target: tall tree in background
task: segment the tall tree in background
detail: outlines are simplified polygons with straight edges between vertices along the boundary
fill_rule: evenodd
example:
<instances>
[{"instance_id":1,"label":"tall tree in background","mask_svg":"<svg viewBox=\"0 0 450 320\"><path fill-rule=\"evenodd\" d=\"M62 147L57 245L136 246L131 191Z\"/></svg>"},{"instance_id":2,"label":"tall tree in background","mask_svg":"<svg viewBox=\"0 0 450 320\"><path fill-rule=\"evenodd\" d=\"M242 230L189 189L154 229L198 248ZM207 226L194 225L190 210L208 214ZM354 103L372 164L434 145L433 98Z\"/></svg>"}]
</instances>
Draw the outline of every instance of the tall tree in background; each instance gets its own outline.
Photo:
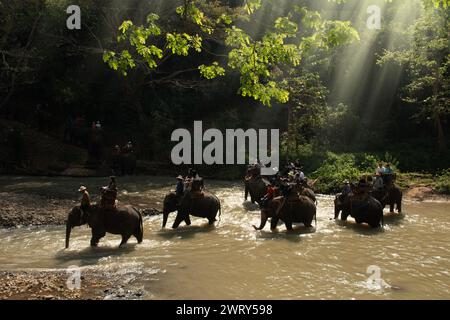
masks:
<instances>
[{"instance_id":1,"label":"tall tree in background","mask_svg":"<svg viewBox=\"0 0 450 320\"><path fill-rule=\"evenodd\" d=\"M406 102L420 105L420 111L414 116L420 121L433 120L435 126L437 143L439 150L443 151L447 148L444 130L444 123L450 111L450 14L448 5L436 7L436 1L423 0L424 12L406 33L409 43L394 50L386 50L379 60L378 64L395 63L405 67L408 82L402 90L402 97Z\"/></svg>"},{"instance_id":2,"label":"tall tree in background","mask_svg":"<svg viewBox=\"0 0 450 320\"><path fill-rule=\"evenodd\" d=\"M303 59L315 48L328 49L348 43L358 37L357 33L347 21L330 21L322 19L318 13L309 11L305 5L307 1L298 0L288 4L286 15L276 17L271 21L260 21L255 18L255 13L263 7L270 13L270 6L276 7L278 2L271 0L246 0L242 6L232 9L217 2L211 2L203 0L182 0L174 10L175 17L171 20L179 22L169 24L159 24L160 16L154 13L148 14L146 24L136 25L130 20L125 20L119 28L120 34L117 39L117 46L104 53L104 61L113 69L126 76L130 69L139 69L147 73L150 82L170 80L174 82L181 73L196 72L206 79L211 79L225 75L226 70L236 72L240 78L239 94L245 97L250 97L269 107L274 102L287 103L290 93L281 82L289 76L288 69L298 67ZM161 78L157 74L158 68L166 61L175 57L184 57L200 53L206 50L211 56L222 57L221 61L207 61L203 64L175 71ZM221 49L216 52L211 52L211 40L219 43ZM307 33L299 26L297 18L302 18L302 25L308 25ZM261 32L254 32L255 25L261 26Z\"/></svg>"}]
</instances>

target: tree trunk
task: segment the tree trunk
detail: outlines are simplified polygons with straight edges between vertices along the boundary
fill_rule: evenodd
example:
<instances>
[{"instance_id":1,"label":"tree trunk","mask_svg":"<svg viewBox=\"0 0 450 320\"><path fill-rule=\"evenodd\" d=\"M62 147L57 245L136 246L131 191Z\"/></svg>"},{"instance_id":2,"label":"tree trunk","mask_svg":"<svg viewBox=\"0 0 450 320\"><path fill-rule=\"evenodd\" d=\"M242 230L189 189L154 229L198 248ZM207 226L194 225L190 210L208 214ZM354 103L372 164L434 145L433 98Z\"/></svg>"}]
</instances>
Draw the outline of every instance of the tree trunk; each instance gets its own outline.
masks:
<instances>
[{"instance_id":1,"label":"tree trunk","mask_svg":"<svg viewBox=\"0 0 450 320\"><path fill-rule=\"evenodd\" d=\"M439 151L443 151L447 150L445 135L443 128L442 122L439 114L436 114L435 117L435 122L437 133L437 142L439 150Z\"/></svg>"},{"instance_id":2,"label":"tree trunk","mask_svg":"<svg viewBox=\"0 0 450 320\"><path fill-rule=\"evenodd\" d=\"M437 110L434 114L434 119L437 132L437 143L439 151L444 151L447 149L443 127L440 114ZM436 105L437 98L438 96L440 84L440 76L439 69L435 69L435 79L433 87L433 103ZM438 106L435 107L439 110Z\"/></svg>"}]
</instances>

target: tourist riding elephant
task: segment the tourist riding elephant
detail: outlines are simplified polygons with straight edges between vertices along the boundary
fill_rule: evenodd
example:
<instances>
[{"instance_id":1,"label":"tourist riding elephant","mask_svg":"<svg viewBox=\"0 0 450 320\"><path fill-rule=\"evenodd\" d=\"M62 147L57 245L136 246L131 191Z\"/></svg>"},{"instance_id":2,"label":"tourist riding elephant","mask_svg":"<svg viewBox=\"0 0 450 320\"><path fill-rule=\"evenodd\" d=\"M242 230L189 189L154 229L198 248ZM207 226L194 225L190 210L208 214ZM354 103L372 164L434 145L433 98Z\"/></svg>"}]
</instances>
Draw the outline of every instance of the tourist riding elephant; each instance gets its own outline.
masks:
<instances>
[{"instance_id":1,"label":"tourist riding elephant","mask_svg":"<svg viewBox=\"0 0 450 320\"><path fill-rule=\"evenodd\" d=\"M293 231L292 223L296 222L298 223L302 223L307 227L312 227L312 222L316 215L316 207L314 202L307 196L300 195L298 196L289 196L285 201L283 197L277 197L269 201L266 206L261 209L261 222L259 227L253 226L257 230L261 230L264 228L268 218L271 218L271 230L275 229L279 220L282 220L285 224L288 231ZM283 206L278 215L277 213L279 206L283 204Z\"/></svg>"},{"instance_id":2,"label":"tourist riding elephant","mask_svg":"<svg viewBox=\"0 0 450 320\"><path fill-rule=\"evenodd\" d=\"M338 194L334 201L335 211L335 215L334 217L336 220L339 216L339 214L342 210L341 217L341 221L347 221L348 216L352 216L358 224L363 223L369 224L372 228L376 228L380 227L380 224L383 225L383 209L382 205L378 200L373 197L369 195L364 199L363 199L352 194L345 196Z\"/></svg>"},{"instance_id":3,"label":"tourist riding elephant","mask_svg":"<svg viewBox=\"0 0 450 320\"><path fill-rule=\"evenodd\" d=\"M402 192L399 188L395 186L390 186L392 187L384 188L381 190L375 190L371 192L372 196L378 200L384 208L387 205L391 206L390 207L390 212L394 212L394 204L396 208L398 213L400 213L402 209Z\"/></svg>"},{"instance_id":4,"label":"tourist riding elephant","mask_svg":"<svg viewBox=\"0 0 450 320\"><path fill-rule=\"evenodd\" d=\"M122 175L133 175L135 172L136 167L137 163L136 156L132 153L125 153L127 154L123 154L120 156L121 166Z\"/></svg>"},{"instance_id":5,"label":"tourist riding elephant","mask_svg":"<svg viewBox=\"0 0 450 320\"><path fill-rule=\"evenodd\" d=\"M103 136L102 131L98 130L94 130L90 133L88 145L88 150L90 158L97 161L101 160L102 154L103 140Z\"/></svg>"},{"instance_id":6,"label":"tourist riding elephant","mask_svg":"<svg viewBox=\"0 0 450 320\"><path fill-rule=\"evenodd\" d=\"M112 209L106 209L102 208L98 205L94 204L83 213L79 206L73 208L69 213L66 225L66 248L69 248L69 240L71 231L73 227L83 225L88 223L92 230L92 237L90 242L91 246L96 246L101 238L105 236L106 232L113 234L119 234L123 237L120 246L124 245L132 235L137 239L138 243L141 243L143 239L143 226L141 213L135 208L131 206L125 206Z\"/></svg>"},{"instance_id":7,"label":"tourist riding elephant","mask_svg":"<svg viewBox=\"0 0 450 320\"><path fill-rule=\"evenodd\" d=\"M252 203L256 203L260 204L261 200L266 194L269 183L268 181L259 176L255 178L245 179L245 200L247 200L248 196L248 194L250 194L250 198Z\"/></svg>"},{"instance_id":8,"label":"tourist riding elephant","mask_svg":"<svg viewBox=\"0 0 450 320\"><path fill-rule=\"evenodd\" d=\"M177 215L173 224L172 228L176 229L182 221L185 221L187 225L191 225L189 214L198 217L207 218L211 226L216 220L216 216L219 211L219 218L221 214L221 206L220 201L216 196L209 192L204 191L202 192L187 192L181 199L173 191L165 196L163 204L163 222L162 227L165 227L168 219L169 213L177 211Z\"/></svg>"}]
</instances>

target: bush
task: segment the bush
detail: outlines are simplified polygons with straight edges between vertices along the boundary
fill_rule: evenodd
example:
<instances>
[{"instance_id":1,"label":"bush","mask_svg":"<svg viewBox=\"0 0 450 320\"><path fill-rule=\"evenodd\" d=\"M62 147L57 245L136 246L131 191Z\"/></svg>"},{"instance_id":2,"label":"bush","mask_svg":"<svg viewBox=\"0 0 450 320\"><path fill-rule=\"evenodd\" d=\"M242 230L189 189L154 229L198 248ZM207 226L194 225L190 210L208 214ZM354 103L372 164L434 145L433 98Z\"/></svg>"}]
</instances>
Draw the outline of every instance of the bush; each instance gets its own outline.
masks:
<instances>
[{"instance_id":1,"label":"bush","mask_svg":"<svg viewBox=\"0 0 450 320\"><path fill-rule=\"evenodd\" d=\"M443 170L440 174L436 176L437 182L436 180L436 185L435 189L440 193L446 194L450 195L450 169L446 169L448 170Z\"/></svg>"},{"instance_id":2,"label":"bush","mask_svg":"<svg viewBox=\"0 0 450 320\"><path fill-rule=\"evenodd\" d=\"M338 155L331 152L326 152L326 158L321 166L311 174L311 178L318 179L314 187L317 192L322 193L333 193L338 192L341 190L344 180L357 181L363 172L359 170L356 161L355 155L351 154L344 154Z\"/></svg>"}]
</instances>

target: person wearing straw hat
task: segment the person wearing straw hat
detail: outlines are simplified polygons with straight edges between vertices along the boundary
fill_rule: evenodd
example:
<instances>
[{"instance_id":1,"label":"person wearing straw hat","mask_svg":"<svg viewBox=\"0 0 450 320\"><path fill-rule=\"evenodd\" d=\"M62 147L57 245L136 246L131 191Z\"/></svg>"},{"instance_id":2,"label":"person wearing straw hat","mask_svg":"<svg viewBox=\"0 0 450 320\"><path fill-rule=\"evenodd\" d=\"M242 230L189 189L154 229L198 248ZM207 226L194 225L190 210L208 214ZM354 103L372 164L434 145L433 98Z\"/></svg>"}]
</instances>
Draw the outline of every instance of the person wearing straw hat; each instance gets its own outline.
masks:
<instances>
[{"instance_id":1,"label":"person wearing straw hat","mask_svg":"<svg viewBox=\"0 0 450 320\"><path fill-rule=\"evenodd\" d=\"M90 200L90 196L85 186L81 186L78 191L82 194L80 209L81 209L83 215L85 215L91 204Z\"/></svg>"},{"instance_id":2,"label":"person wearing straw hat","mask_svg":"<svg viewBox=\"0 0 450 320\"><path fill-rule=\"evenodd\" d=\"M342 196L344 197L351 193L351 188L350 184L348 180L346 180L342 183L344 184L342 192Z\"/></svg>"}]
</instances>

